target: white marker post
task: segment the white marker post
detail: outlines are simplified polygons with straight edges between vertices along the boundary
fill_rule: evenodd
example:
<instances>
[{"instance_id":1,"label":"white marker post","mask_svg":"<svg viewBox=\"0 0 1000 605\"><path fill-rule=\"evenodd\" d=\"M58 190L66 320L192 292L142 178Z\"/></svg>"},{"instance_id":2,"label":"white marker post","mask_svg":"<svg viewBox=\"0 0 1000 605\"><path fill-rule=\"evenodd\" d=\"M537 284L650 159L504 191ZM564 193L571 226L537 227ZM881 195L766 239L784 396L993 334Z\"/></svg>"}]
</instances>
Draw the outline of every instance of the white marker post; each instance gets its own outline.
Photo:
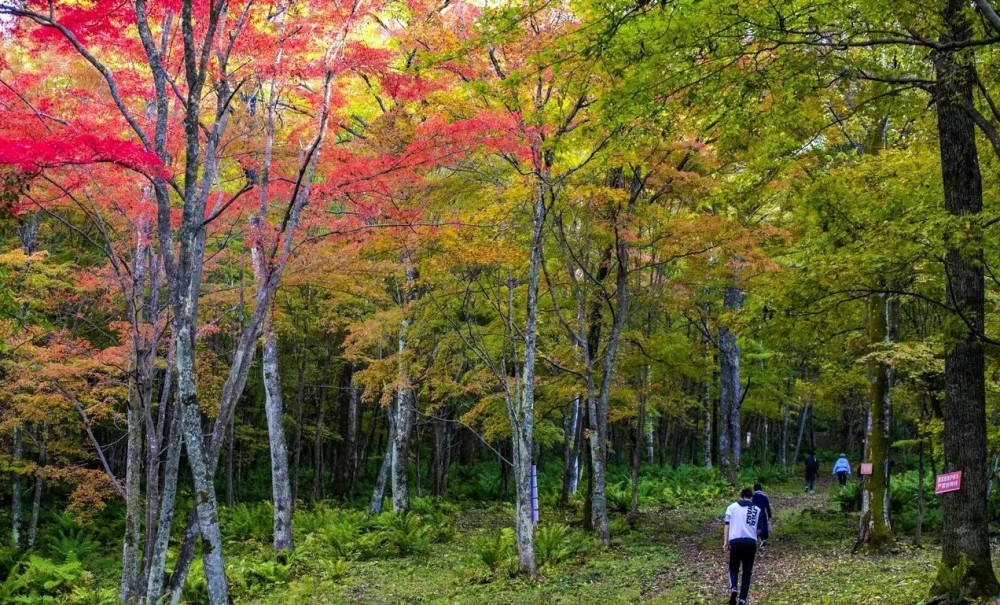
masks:
<instances>
[{"instance_id":1,"label":"white marker post","mask_svg":"<svg viewBox=\"0 0 1000 605\"><path fill-rule=\"evenodd\" d=\"M540 520L539 509L538 489L537 482L537 473L535 464L532 464L531 469L531 489L532 511L532 521L537 524Z\"/></svg>"}]
</instances>

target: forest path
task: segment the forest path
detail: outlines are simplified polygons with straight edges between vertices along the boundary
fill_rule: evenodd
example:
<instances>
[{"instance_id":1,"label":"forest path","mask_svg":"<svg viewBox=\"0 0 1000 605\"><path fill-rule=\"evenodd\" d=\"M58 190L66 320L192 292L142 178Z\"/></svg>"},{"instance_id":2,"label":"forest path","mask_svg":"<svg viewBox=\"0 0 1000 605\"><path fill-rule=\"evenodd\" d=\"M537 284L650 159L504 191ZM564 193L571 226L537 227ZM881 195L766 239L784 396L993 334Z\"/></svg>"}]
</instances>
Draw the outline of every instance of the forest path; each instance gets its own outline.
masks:
<instances>
[{"instance_id":1,"label":"forest path","mask_svg":"<svg viewBox=\"0 0 1000 605\"><path fill-rule=\"evenodd\" d=\"M719 514L702 523L693 531L679 534L671 528L668 518L658 530L665 544L673 544L681 555L676 567L665 570L655 578L644 596L647 602L670 604L678 586L684 586L684 593L699 597L699 602L726 603L729 595L727 574L728 570L728 554L722 551L722 523L721 508ZM752 603L768 603L768 595L782 592L792 584L804 582L825 554L818 552L804 552L801 546L790 544L787 535L782 533L782 520L804 510L827 510L830 479L822 476L811 494L800 488L794 492L792 486L768 495L775 518L770 529L770 536L765 547L759 550L756 557L750 595Z\"/></svg>"}]
</instances>

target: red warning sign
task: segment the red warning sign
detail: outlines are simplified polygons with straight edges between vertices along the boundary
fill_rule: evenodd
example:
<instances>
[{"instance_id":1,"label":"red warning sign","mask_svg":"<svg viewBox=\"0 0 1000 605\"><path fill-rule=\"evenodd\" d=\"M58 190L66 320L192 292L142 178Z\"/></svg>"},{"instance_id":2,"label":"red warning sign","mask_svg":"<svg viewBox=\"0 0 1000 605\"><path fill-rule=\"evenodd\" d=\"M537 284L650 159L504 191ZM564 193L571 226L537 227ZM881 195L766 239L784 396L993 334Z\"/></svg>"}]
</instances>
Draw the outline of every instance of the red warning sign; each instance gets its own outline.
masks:
<instances>
[{"instance_id":1,"label":"red warning sign","mask_svg":"<svg viewBox=\"0 0 1000 605\"><path fill-rule=\"evenodd\" d=\"M937 475L936 482L935 493L939 494L957 491L961 488L962 471L953 472Z\"/></svg>"},{"instance_id":2,"label":"red warning sign","mask_svg":"<svg viewBox=\"0 0 1000 605\"><path fill-rule=\"evenodd\" d=\"M869 476L873 474L873 463L862 463L860 466L860 474Z\"/></svg>"}]
</instances>

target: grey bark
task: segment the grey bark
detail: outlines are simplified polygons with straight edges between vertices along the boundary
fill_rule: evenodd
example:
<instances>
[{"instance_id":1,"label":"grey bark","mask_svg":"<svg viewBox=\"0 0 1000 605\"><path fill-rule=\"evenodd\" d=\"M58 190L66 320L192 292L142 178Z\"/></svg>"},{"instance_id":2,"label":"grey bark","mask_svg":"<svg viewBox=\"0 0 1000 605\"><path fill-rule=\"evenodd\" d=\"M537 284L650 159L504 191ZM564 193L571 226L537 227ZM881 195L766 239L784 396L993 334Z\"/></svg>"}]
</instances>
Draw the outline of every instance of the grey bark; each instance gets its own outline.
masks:
<instances>
[{"instance_id":1,"label":"grey bark","mask_svg":"<svg viewBox=\"0 0 1000 605\"><path fill-rule=\"evenodd\" d=\"M47 424L43 422L39 432L38 471L36 471L33 489L33 494L32 509L30 517L27 538L27 546L30 550L35 544L41 503L42 492L44 487L44 479L40 470L46 464L47 458Z\"/></svg>"},{"instance_id":2,"label":"grey bark","mask_svg":"<svg viewBox=\"0 0 1000 605\"><path fill-rule=\"evenodd\" d=\"M564 410L564 417L563 476L561 498L562 505L568 504L570 497L577 492L578 486L583 420L580 407L580 396L576 395L570 405L568 412Z\"/></svg>"},{"instance_id":3,"label":"grey bark","mask_svg":"<svg viewBox=\"0 0 1000 605\"><path fill-rule=\"evenodd\" d=\"M280 375L278 364L277 339L273 324L273 317L269 316L265 319L262 364L265 393L265 411L267 420L271 468L273 513L273 545L276 550L289 550L293 549L292 520L293 506L289 473L287 445L283 420L283 402Z\"/></svg>"},{"instance_id":4,"label":"grey bark","mask_svg":"<svg viewBox=\"0 0 1000 605\"><path fill-rule=\"evenodd\" d=\"M414 391L412 386L408 360L407 341L411 320L407 309L401 322L398 337L398 356L399 386L397 387L392 409L394 417L395 432L391 441L391 475L393 512L399 513L409 509L408 459L412 434L416 418L416 404ZM417 275L410 252L406 251L403 256L405 268L405 280L401 295L400 303L404 305L414 300L416 295L415 282Z\"/></svg>"},{"instance_id":5,"label":"grey bark","mask_svg":"<svg viewBox=\"0 0 1000 605\"><path fill-rule=\"evenodd\" d=\"M720 465L731 484L735 485L738 479L741 461L742 441L741 418L742 389L740 375L740 350L737 333L729 327L722 327L719 332L720 374L720 405L724 424L720 429ZM727 311L734 313L740 310L743 300L743 293L738 287L727 287L724 294L724 306Z\"/></svg>"},{"instance_id":6,"label":"grey bark","mask_svg":"<svg viewBox=\"0 0 1000 605\"><path fill-rule=\"evenodd\" d=\"M386 448L386 452L378 473L369 506L370 513L377 514L382 513L386 484L388 483L392 462L392 454L394 446L394 422L393 415L391 410L387 410L388 427L387 431Z\"/></svg>"},{"instance_id":7,"label":"grey bark","mask_svg":"<svg viewBox=\"0 0 1000 605\"><path fill-rule=\"evenodd\" d=\"M12 474L12 498L11 513L12 517L11 526L12 545L18 549L21 545L22 505L22 478L19 470L15 470ZM13 429L12 446L12 457L14 465L18 468L23 458L23 450L22 429L20 425L15 425Z\"/></svg>"}]
</instances>

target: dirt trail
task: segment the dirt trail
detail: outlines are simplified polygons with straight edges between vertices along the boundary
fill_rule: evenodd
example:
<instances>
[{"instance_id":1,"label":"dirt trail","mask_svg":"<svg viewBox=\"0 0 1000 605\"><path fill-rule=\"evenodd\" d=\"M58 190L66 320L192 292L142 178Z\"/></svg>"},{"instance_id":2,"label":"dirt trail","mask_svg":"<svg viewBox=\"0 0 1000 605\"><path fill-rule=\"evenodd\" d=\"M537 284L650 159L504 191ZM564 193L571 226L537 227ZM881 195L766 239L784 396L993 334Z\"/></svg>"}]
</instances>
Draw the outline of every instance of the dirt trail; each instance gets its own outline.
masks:
<instances>
[{"instance_id":1,"label":"dirt trail","mask_svg":"<svg viewBox=\"0 0 1000 605\"><path fill-rule=\"evenodd\" d=\"M669 518L664 519L657 531L667 543L673 543L682 555L677 567L665 571L655 578L644 596L646 600L652 600L678 583L693 588L700 598L712 602L724 603L728 597L728 582L726 578L728 555L722 551L722 520L716 517L698 526L695 531L678 535ZM775 517L771 530L771 538L763 549L758 551L753 574L752 601L765 604L767 594L797 580L799 567L806 564L799 548L784 548L782 542L782 518L802 509L826 509L829 481L817 481L815 493L791 492L768 494Z\"/></svg>"}]
</instances>

